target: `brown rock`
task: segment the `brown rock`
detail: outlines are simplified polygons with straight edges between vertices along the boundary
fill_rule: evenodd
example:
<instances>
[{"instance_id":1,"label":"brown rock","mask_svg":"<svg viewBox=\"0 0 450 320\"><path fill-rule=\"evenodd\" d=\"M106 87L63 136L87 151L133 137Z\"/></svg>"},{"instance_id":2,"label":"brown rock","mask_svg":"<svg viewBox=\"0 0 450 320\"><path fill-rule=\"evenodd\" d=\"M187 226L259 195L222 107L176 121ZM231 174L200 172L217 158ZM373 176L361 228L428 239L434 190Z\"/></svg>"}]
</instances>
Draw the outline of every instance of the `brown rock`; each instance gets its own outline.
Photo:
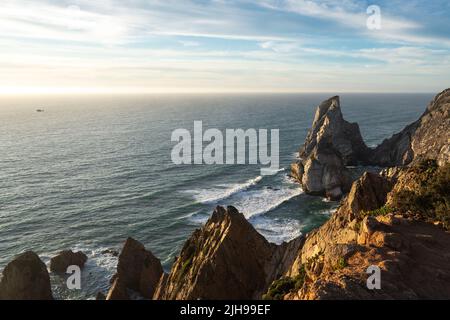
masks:
<instances>
[{"instance_id":1,"label":"brown rock","mask_svg":"<svg viewBox=\"0 0 450 320\"><path fill-rule=\"evenodd\" d=\"M49 275L46 266L34 252L29 251L20 255L8 264L3 271L0 286L0 300L53 300Z\"/></svg>"},{"instance_id":2,"label":"brown rock","mask_svg":"<svg viewBox=\"0 0 450 320\"><path fill-rule=\"evenodd\" d=\"M50 260L50 271L58 273L65 273L68 267L74 265L78 266L81 268L83 268L88 258L84 253L80 251L78 252L74 252L70 250L66 250L61 252Z\"/></svg>"},{"instance_id":3,"label":"brown rock","mask_svg":"<svg viewBox=\"0 0 450 320\"><path fill-rule=\"evenodd\" d=\"M408 126L399 133L386 140L375 149L372 161L373 163L384 166L400 166L419 161L423 159L436 159L439 165L450 162L450 89L446 89L435 97L432 102L428 105L427 109L420 119Z\"/></svg>"},{"instance_id":4,"label":"brown rock","mask_svg":"<svg viewBox=\"0 0 450 320\"><path fill-rule=\"evenodd\" d=\"M300 182L305 192L315 195L322 195L334 200L340 199L343 195L349 191L351 184L351 178L346 166L359 163L367 160L370 149L364 144L358 125L347 122L343 118L340 107L339 97L333 97L320 105L317 109L313 124L303 147L299 152L300 160L293 164L291 168L292 176Z\"/></svg>"},{"instance_id":5,"label":"brown rock","mask_svg":"<svg viewBox=\"0 0 450 320\"><path fill-rule=\"evenodd\" d=\"M300 269L305 271L304 285L298 290L287 292L283 299L448 299L450 295L450 254L450 233L439 227L432 224L405 218L398 213L378 216L364 216L361 212L377 209L385 205L389 190L399 188L390 178L367 173L354 183L351 191L340 207L323 226L307 235L305 242L294 262L284 276L294 277L299 275ZM381 268L381 290L369 290L366 285L368 266L377 265ZM409 175L409 170L397 172L395 181L404 188L409 185L403 175Z\"/></svg>"},{"instance_id":6,"label":"brown rock","mask_svg":"<svg viewBox=\"0 0 450 320\"><path fill-rule=\"evenodd\" d=\"M163 272L161 264L159 260L139 242L131 238L128 238L119 256L119 260L117 270L117 275L113 278L117 281L119 277L122 284L126 287L140 293L144 297L150 299L153 297L154 292Z\"/></svg>"},{"instance_id":7,"label":"brown rock","mask_svg":"<svg viewBox=\"0 0 450 320\"><path fill-rule=\"evenodd\" d=\"M340 98L336 96L323 102L318 106L312 126L304 145L300 152L300 158L305 159L310 155L317 146L324 138L328 139L331 146L338 154L340 154L345 165L355 165L367 158L369 149L365 144L362 138L358 124L347 122L343 117L340 106Z\"/></svg>"},{"instance_id":8,"label":"brown rock","mask_svg":"<svg viewBox=\"0 0 450 320\"><path fill-rule=\"evenodd\" d=\"M285 272L286 268L291 264L302 243L300 239L281 246L272 245L261 235L254 228L237 209L229 206L226 210L218 206L212 216L203 228L196 231L185 244L167 279L162 279L161 284L154 299L178 300L205 299L219 300L228 299L234 300L247 299L259 299L274 279Z\"/></svg>"},{"instance_id":9,"label":"brown rock","mask_svg":"<svg viewBox=\"0 0 450 320\"><path fill-rule=\"evenodd\" d=\"M126 285L125 284L120 278L116 278L113 283L112 287L110 289L106 298L106 300L129 300L130 298L128 294Z\"/></svg>"}]
</instances>

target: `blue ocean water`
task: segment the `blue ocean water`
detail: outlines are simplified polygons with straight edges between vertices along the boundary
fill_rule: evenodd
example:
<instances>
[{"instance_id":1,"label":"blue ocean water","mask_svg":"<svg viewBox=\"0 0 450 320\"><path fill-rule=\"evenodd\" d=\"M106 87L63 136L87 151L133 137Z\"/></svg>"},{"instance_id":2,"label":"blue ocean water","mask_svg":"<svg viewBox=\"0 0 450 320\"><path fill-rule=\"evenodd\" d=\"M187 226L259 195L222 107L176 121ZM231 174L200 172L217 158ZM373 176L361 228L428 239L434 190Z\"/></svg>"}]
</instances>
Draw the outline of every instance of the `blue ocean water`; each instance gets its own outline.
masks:
<instances>
[{"instance_id":1,"label":"blue ocean water","mask_svg":"<svg viewBox=\"0 0 450 320\"><path fill-rule=\"evenodd\" d=\"M304 194L300 188L287 177L289 168L311 125L316 105L333 94L244 94L236 95L63 96L0 97L0 270L17 254L26 250L35 250L47 263L51 256L63 249L80 249L89 255L89 261L83 273L82 291L67 291L62 284L65 279L51 275L57 298L68 299L93 298L99 290L106 291L118 259L102 251L109 249L118 250L129 235L139 240L159 258L167 271L184 242L194 230L207 220L216 205L233 205L243 212L252 224L270 241L278 243L289 240L324 223L337 204ZM282 170L273 176L260 176L260 167L256 165L173 165L170 156L174 144L171 140L172 131L179 128L193 129L194 121L203 121L203 128L280 129L280 161ZM419 117L434 94L342 94L341 99L344 118L358 122L367 145L374 146ZM46 112L36 112L40 108Z\"/></svg>"}]
</instances>

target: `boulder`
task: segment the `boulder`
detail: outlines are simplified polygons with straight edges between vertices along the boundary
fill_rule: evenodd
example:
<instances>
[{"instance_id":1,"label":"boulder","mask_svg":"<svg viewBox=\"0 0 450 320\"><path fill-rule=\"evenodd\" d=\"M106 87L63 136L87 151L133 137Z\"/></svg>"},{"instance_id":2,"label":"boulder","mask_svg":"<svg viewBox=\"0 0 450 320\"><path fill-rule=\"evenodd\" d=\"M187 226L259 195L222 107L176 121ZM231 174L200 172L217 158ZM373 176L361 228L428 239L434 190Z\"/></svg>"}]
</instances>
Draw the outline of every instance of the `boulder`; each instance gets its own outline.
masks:
<instances>
[{"instance_id":1,"label":"boulder","mask_svg":"<svg viewBox=\"0 0 450 320\"><path fill-rule=\"evenodd\" d=\"M2 274L2 278L0 282L0 300L53 300L49 275L46 266L34 252L28 251L18 256L5 267Z\"/></svg>"},{"instance_id":2,"label":"boulder","mask_svg":"<svg viewBox=\"0 0 450 320\"><path fill-rule=\"evenodd\" d=\"M119 260L116 274L113 278L113 288L116 287L120 288L120 292L123 286L124 287L140 293L144 297L150 299L152 298L157 285L163 273L163 270L159 259L158 259L139 242L132 238L128 238L125 243L123 248L119 256Z\"/></svg>"},{"instance_id":3,"label":"boulder","mask_svg":"<svg viewBox=\"0 0 450 320\"><path fill-rule=\"evenodd\" d=\"M58 273L65 273L68 267L74 265L78 266L81 268L83 268L88 258L82 251L76 252L71 251L73 250L64 250L50 260L50 271Z\"/></svg>"}]
</instances>

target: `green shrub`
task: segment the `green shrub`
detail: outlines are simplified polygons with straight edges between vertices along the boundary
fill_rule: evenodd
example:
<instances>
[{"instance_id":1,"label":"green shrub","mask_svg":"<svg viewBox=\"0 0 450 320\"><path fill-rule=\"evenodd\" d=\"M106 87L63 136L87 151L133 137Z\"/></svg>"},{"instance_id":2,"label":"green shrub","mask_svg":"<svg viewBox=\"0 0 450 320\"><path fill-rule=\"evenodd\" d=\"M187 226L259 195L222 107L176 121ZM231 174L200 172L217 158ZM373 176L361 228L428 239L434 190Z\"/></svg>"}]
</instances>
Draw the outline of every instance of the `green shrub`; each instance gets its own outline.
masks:
<instances>
[{"instance_id":1,"label":"green shrub","mask_svg":"<svg viewBox=\"0 0 450 320\"><path fill-rule=\"evenodd\" d=\"M340 257L338 260L336 268L337 270L341 270L345 268L346 266L347 268L347 263L344 257Z\"/></svg>"},{"instance_id":2,"label":"green shrub","mask_svg":"<svg viewBox=\"0 0 450 320\"><path fill-rule=\"evenodd\" d=\"M393 205L395 209L403 213L409 212L427 221L439 221L445 228L450 229L450 164L438 167L435 161L424 161L412 168L418 183L418 187L413 190L401 190L393 195Z\"/></svg>"},{"instance_id":3,"label":"green shrub","mask_svg":"<svg viewBox=\"0 0 450 320\"><path fill-rule=\"evenodd\" d=\"M299 270L299 274L295 277L284 277L280 279L273 282L269 288L267 293L262 296L263 300L282 300L286 294L300 290L303 285L306 278L306 270L303 264Z\"/></svg>"},{"instance_id":4,"label":"green shrub","mask_svg":"<svg viewBox=\"0 0 450 320\"><path fill-rule=\"evenodd\" d=\"M386 205L382 207L381 208L369 211L362 211L361 213L362 217L369 216L383 216L388 214L394 212L394 209L389 206Z\"/></svg>"}]
</instances>

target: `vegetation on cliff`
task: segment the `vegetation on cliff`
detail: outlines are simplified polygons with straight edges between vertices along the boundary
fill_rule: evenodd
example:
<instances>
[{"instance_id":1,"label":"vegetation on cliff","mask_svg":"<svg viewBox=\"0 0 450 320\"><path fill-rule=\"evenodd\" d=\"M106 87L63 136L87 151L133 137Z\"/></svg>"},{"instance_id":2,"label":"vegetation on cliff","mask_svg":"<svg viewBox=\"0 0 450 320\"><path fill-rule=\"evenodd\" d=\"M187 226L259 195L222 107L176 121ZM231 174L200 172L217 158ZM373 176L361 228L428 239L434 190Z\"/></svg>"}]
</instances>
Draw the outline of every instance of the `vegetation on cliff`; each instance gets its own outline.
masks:
<instances>
[{"instance_id":1,"label":"vegetation on cliff","mask_svg":"<svg viewBox=\"0 0 450 320\"><path fill-rule=\"evenodd\" d=\"M394 192L392 199L392 206L398 211L404 214L430 222L438 222L443 225L446 229L450 229L450 162L440 167L437 164L435 160L425 160L407 170L410 175L410 179L415 179L416 188L403 188L397 192Z\"/></svg>"}]
</instances>

